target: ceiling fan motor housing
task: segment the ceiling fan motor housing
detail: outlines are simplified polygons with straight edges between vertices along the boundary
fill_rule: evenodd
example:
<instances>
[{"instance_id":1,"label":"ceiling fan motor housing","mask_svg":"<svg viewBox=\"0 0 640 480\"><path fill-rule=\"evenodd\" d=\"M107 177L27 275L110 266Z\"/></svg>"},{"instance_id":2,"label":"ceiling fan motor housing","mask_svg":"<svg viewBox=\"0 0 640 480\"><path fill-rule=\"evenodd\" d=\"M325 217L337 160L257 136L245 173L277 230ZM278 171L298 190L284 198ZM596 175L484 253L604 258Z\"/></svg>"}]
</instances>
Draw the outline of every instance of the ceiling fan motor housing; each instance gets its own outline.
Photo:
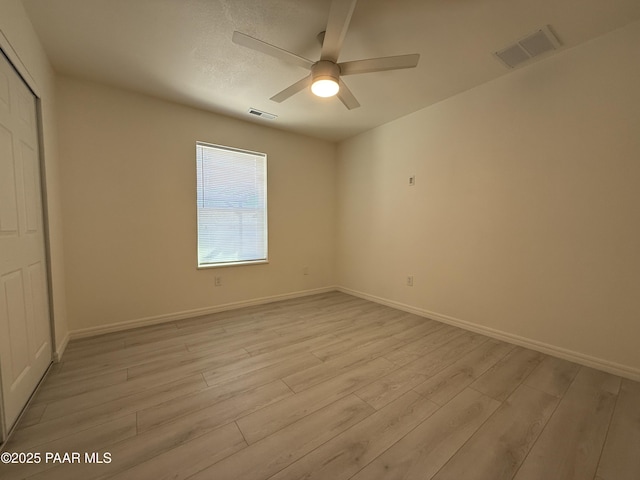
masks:
<instances>
[{"instance_id":1,"label":"ceiling fan motor housing","mask_svg":"<svg viewBox=\"0 0 640 480\"><path fill-rule=\"evenodd\" d=\"M320 80L332 80L338 84L340 74L340 70L339 66L335 63L331 61L325 60L320 60L313 65L311 69L312 74L313 82Z\"/></svg>"}]
</instances>

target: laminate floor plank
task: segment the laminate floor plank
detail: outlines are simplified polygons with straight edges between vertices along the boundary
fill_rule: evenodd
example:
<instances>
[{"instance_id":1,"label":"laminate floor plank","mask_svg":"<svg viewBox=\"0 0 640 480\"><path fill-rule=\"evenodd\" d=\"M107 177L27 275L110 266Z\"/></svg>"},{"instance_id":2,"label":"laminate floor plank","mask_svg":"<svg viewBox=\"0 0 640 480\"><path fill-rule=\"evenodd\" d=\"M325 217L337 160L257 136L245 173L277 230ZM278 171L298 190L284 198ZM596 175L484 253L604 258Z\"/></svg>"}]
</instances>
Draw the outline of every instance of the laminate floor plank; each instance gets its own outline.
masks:
<instances>
[{"instance_id":1,"label":"laminate floor plank","mask_svg":"<svg viewBox=\"0 0 640 480\"><path fill-rule=\"evenodd\" d=\"M267 340L263 342L249 346L244 347L247 352L253 356L273 351L286 346L312 340L319 336L330 335L334 338L336 342L339 341L339 337L335 334L334 328L320 325L314 326L306 326L302 329L295 332L287 333L276 332L280 335L276 338Z\"/></svg>"},{"instance_id":2,"label":"laminate floor plank","mask_svg":"<svg viewBox=\"0 0 640 480\"><path fill-rule=\"evenodd\" d=\"M408 343L416 340L429 334L442 327L442 324L433 320L422 318L420 322L413 326L409 327L402 331L395 333L393 336Z\"/></svg>"},{"instance_id":3,"label":"laminate floor plank","mask_svg":"<svg viewBox=\"0 0 640 480\"><path fill-rule=\"evenodd\" d=\"M185 394L205 388L206 384L200 375L196 375L158 387L146 389L144 392L73 413L28 427L16 431L11 440L11 444L17 449L23 449L38 446L87 429L97 425L108 423L121 416L125 416L148 407Z\"/></svg>"},{"instance_id":4,"label":"laminate floor plank","mask_svg":"<svg viewBox=\"0 0 640 480\"><path fill-rule=\"evenodd\" d=\"M500 406L499 402L470 389L466 389L383 453L367 466L351 478L355 480L429 480L493 413ZM467 479L462 476L459 480Z\"/></svg>"},{"instance_id":5,"label":"laminate floor plank","mask_svg":"<svg viewBox=\"0 0 640 480\"><path fill-rule=\"evenodd\" d=\"M562 359L546 356L544 359L525 380L524 384L531 386L556 396L563 396L580 369L579 365Z\"/></svg>"},{"instance_id":6,"label":"laminate floor plank","mask_svg":"<svg viewBox=\"0 0 640 480\"><path fill-rule=\"evenodd\" d=\"M138 365L127 369L128 381L139 377L158 376L182 376L194 373L199 373L231 364L244 360L251 360L250 356L243 348L237 348L230 351L221 352L217 350L213 352L202 352L182 354L177 357L177 360L173 358L148 364Z\"/></svg>"},{"instance_id":7,"label":"laminate floor plank","mask_svg":"<svg viewBox=\"0 0 640 480\"><path fill-rule=\"evenodd\" d=\"M405 342L392 336L381 336L383 337L371 340L354 347L353 349L347 350L341 353L337 353L328 357L323 361L326 363L332 360L339 359L345 356L373 359L384 355L402 346L407 342Z\"/></svg>"},{"instance_id":8,"label":"laminate floor plank","mask_svg":"<svg viewBox=\"0 0 640 480\"><path fill-rule=\"evenodd\" d=\"M96 354L114 352L121 350L125 348L125 343L124 339L116 339L112 340L103 340L96 342L84 342L81 340L73 340L68 343L64 353L64 361L76 361L85 358L91 358Z\"/></svg>"},{"instance_id":9,"label":"laminate floor plank","mask_svg":"<svg viewBox=\"0 0 640 480\"><path fill-rule=\"evenodd\" d=\"M39 423L40 419L41 419L44 412L47 407L47 403L41 403L39 404L31 404L29 407L20 419L19 424L15 427L18 429L22 429L35 424Z\"/></svg>"},{"instance_id":10,"label":"laminate floor plank","mask_svg":"<svg viewBox=\"0 0 640 480\"><path fill-rule=\"evenodd\" d=\"M186 378L191 378L203 388L207 387L206 383L200 384L201 376L196 373L192 373L187 376L181 376L177 379L171 376L157 376L153 377L145 376L114 385L108 386L56 401L49 402L40 422L43 422L68 415L73 414L105 404L118 401L122 403L133 402L137 398L146 398L150 389L163 389L163 386L182 381Z\"/></svg>"},{"instance_id":11,"label":"laminate floor plank","mask_svg":"<svg viewBox=\"0 0 640 480\"><path fill-rule=\"evenodd\" d=\"M120 341L123 349L127 340L132 341L133 339L143 337L148 338L154 336L162 337L171 335L177 331L176 325L172 322L168 322L149 326L136 328L84 338L71 340L67 348L69 352L65 351L65 358L75 358L75 353L76 349L81 350L83 356L91 356L91 348L101 352L104 346L110 344L117 345ZM66 357L67 353L71 353L70 357Z\"/></svg>"},{"instance_id":12,"label":"laminate floor plank","mask_svg":"<svg viewBox=\"0 0 640 480\"><path fill-rule=\"evenodd\" d=\"M297 421L312 412L318 410L335 401L352 393L367 384L396 367L382 357L371 362L310 388L291 397L238 420L238 425L246 440L250 445L280 429Z\"/></svg>"},{"instance_id":13,"label":"laminate floor plank","mask_svg":"<svg viewBox=\"0 0 640 480\"><path fill-rule=\"evenodd\" d=\"M230 423L210 433L205 434L149 459L117 474L107 477L113 480L182 480L208 467L246 447L246 443L235 423ZM180 465L180 469L176 471L176 465Z\"/></svg>"},{"instance_id":14,"label":"laminate floor plank","mask_svg":"<svg viewBox=\"0 0 640 480\"><path fill-rule=\"evenodd\" d=\"M173 322L166 322L149 326L133 328L133 329L106 334L110 338L125 339L125 346L133 344L138 339L161 338L165 338L176 333L177 333L177 325Z\"/></svg>"},{"instance_id":15,"label":"laminate floor plank","mask_svg":"<svg viewBox=\"0 0 640 480\"><path fill-rule=\"evenodd\" d=\"M391 335L390 331L381 329L376 329L366 333L361 333L345 340L339 340L323 347L312 350L312 353L323 361L326 361L336 357L355 350L365 345L370 342L380 340L388 340ZM403 343L402 341L391 337L391 340L397 345Z\"/></svg>"},{"instance_id":16,"label":"laminate floor plank","mask_svg":"<svg viewBox=\"0 0 640 480\"><path fill-rule=\"evenodd\" d=\"M502 342L490 340L468 353L452 364L413 388L413 390L440 405L444 405L509 353L515 346Z\"/></svg>"},{"instance_id":17,"label":"laminate floor plank","mask_svg":"<svg viewBox=\"0 0 640 480\"><path fill-rule=\"evenodd\" d=\"M311 341L307 341L255 356L241 359L237 361L228 363L224 365L219 365L212 369L201 369L205 379L208 384L217 383L235 378L245 373L264 368L279 363L279 362L308 352L313 345L320 345L332 342L335 339L330 335L324 335Z\"/></svg>"},{"instance_id":18,"label":"laminate floor plank","mask_svg":"<svg viewBox=\"0 0 640 480\"><path fill-rule=\"evenodd\" d=\"M373 338L378 336L382 329L392 329L395 331L402 330L403 326L397 315L385 317L378 312L377 316L370 313L365 315L358 313L346 321L344 325L340 325L334 332L340 336L341 344L355 341L366 342Z\"/></svg>"},{"instance_id":19,"label":"laminate floor plank","mask_svg":"<svg viewBox=\"0 0 640 480\"><path fill-rule=\"evenodd\" d=\"M614 408L620 385L620 378L612 375L585 367L581 367L579 372L524 463L514 478L518 480L530 480L544 478L553 478L559 480L576 480L594 477Z\"/></svg>"},{"instance_id":20,"label":"laminate floor plank","mask_svg":"<svg viewBox=\"0 0 640 480\"><path fill-rule=\"evenodd\" d=\"M639 480L640 472L640 384L449 325L335 291L209 314L71 341L60 362L51 367L4 448L8 452L111 455L111 463L77 463L1 464L1 479L158 479L283 480L287 479L424 480Z\"/></svg>"},{"instance_id":21,"label":"laminate floor plank","mask_svg":"<svg viewBox=\"0 0 640 480\"><path fill-rule=\"evenodd\" d=\"M173 325L175 330L167 331L157 331L149 335L140 335L125 338L125 349L139 347L141 351L145 346L149 349L164 343L170 343L168 344L178 343L182 344L190 338L201 335L201 332L196 333L180 332L174 324ZM218 337L227 333L225 329L221 327L207 328L206 335L212 337Z\"/></svg>"},{"instance_id":22,"label":"laminate floor plank","mask_svg":"<svg viewBox=\"0 0 640 480\"><path fill-rule=\"evenodd\" d=\"M110 422L94 427L30 448L19 450L23 452L36 452L41 454L41 461L37 463L6 466L0 465L0 477L4 480L23 479L54 468L56 464L46 461L46 452L58 453L62 455L67 452L91 452L98 451L118 442L136 436L136 418L134 413L126 416L117 418Z\"/></svg>"},{"instance_id":23,"label":"laminate floor plank","mask_svg":"<svg viewBox=\"0 0 640 480\"><path fill-rule=\"evenodd\" d=\"M185 341L185 345L190 352L205 351L213 351L217 348L225 349L226 348L247 348L252 345L260 343L266 340L278 339L279 335L273 331L267 331L249 335L242 333L227 333L223 335L216 336L202 335L194 335L191 340Z\"/></svg>"},{"instance_id":24,"label":"laminate floor plank","mask_svg":"<svg viewBox=\"0 0 640 480\"><path fill-rule=\"evenodd\" d=\"M278 378L283 379L301 372L310 370L317 366L322 365L322 362L310 353L301 353L301 354L285 358L280 361L262 368L245 372L239 372L239 375L235 375L228 379L212 376L207 379L207 374L202 374L209 386L213 386L225 384L238 381L252 381L248 379L255 378L256 381L268 380L270 381Z\"/></svg>"},{"instance_id":25,"label":"laminate floor plank","mask_svg":"<svg viewBox=\"0 0 640 480\"><path fill-rule=\"evenodd\" d=\"M271 355L279 355L283 353L293 351L294 353L311 352L317 348L322 348L327 345L331 345L339 341L339 337L332 333L321 333L323 334L285 338L287 341L278 343L260 351L260 349L253 351L251 347L245 348L253 357L270 358Z\"/></svg>"},{"instance_id":26,"label":"laminate floor plank","mask_svg":"<svg viewBox=\"0 0 640 480\"><path fill-rule=\"evenodd\" d=\"M356 391L356 395L377 410L379 410L389 403L402 396L416 386L424 382L428 377L411 369L404 368L400 368L378 379L366 386Z\"/></svg>"},{"instance_id":27,"label":"laminate floor plank","mask_svg":"<svg viewBox=\"0 0 640 480\"><path fill-rule=\"evenodd\" d=\"M437 373L456 361L462 356L474 350L489 340L488 337L480 335L471 332L467 332L458 336L445 345L436 349L404 366L403 368L425 375L429 377Z\"/></svg>"},{"instance_id":28,"label":"laminate floor plank","mask_svg":"<svg viewBox=\"0 0 640 480\"><path fill-rule=\"evenodd\" d=\"M471 384L471 387L499 401L504 401L544 359L545 355L538 352L520 347L516 347L490 369Z\"/></svg>"},{"instance_id":29,"label":"laminate floor plank","mask_svg":"<svg viewBox=\"0 0 640 480\"><path fill-rule=\"evenodd\" d=\"M290 322L290 318L286 315L280 315L276 316L267 316L258 318L254 318L251 322L236 322L225 325L224 330L231 335L253 335L275 331L280 326L286 325Z\"/></svg>"},{"instance_id":30,"label":"laminate floor plank","mask_svg":"<svg viewBox=\"0 0 640 480\"><path fill-rule=\"evenodd\" d=\"M293 480L303 478L307 480L321 480L328 479L337 480L348 479L376 458L437 410L438 406L413 392L408 392L379 411L371 415L306 455L271 478L273 480Z\"/></svg>"},{"instance_id":31,"label":"laminate floor plank","mask_svg":"<svg viewBox=\"0 0 640 480\"><path fill-rule=\"evenodd\" d=\"M86 359L70 362L65 362L63 367L58 373L58 377L62 379L70 377L89 377L115 370L124 369L156 362L167 358L168 356L186 354L187 350L184 344L160 346L149 349L148 345L144 345L144 349L133 351L126 348L116 353L112 352L105 354L99 355L89 361Z\"/></svg>"},{"instance_id":32,"label":"laminate floor plank","mask_svg":"<svg viewBox=\"0 0 640 480\"><path fill-rule=\"evenodd\" d=\"M622 383L618 399L610 426L597 474L601 480L640 480L640 383L624 379Z\"/></svg>"},{"instance_id":33,"label":"laminate floor plank","mask_svg":"<svg viewBox=\"0 0 640 480\"><path fill-rule=\"evenodd\" d=\"M273 331L280 336L284 336L290 334L305 333L314 328L320 334L329 332L330 333L336 334L343 329L353 325L353 318L358 314L340 316L342 318L336 318L335 314L326 314L323 316L319 316L312 319L297 319L293 318L286 324L273 329Z\"/></svg>"},{"instance_id":34,"label":"laminate floor plank","mask_svg":"<svg viewBox=\"0 0 640 480\"><path fill-rule=\"evenodd\" d=\"M420 358L435 349L443 345L464 334L466 332L461 329L442 324L437 330L403 346L386 355L384 357L399 366L404 366Z\"/></svg>"},{"instance_id":35,"label":"laminate floor plank","mask_svg":"<svg viewBox=\"0 0 640 480\"><path fill-rule=\"evenodd\" d=\"M227 323L224 327L227 332L232 333L246 333L262 331L266 329L271 330L289 324L292 318L288 315L284 315L277 313L273 315L266 314L254 317L252 321L248 322L239 322L235 321L231 323ZM296 313L294 309L292 313Z\"/></svg>"},{"instance_id":36,"label":"laminate floor plank","mask_svg":"<svg viewBox=\"0 0 640 480\"><path fill-rule=\"evenodd\" d=\"M336 351L321 358L325 362L342 357L346 355L353 355L362 358L376 358L394 350L405 344L405 342L392 336L386 335L381 335L362 343L353 345L352 348ZM314 350L313 354L317 356Z\"/></svg>"},{"instance_id":37,"label":"laminate floor plank","mask_svg":"<svg viewBox=\"0 0 640 480\"><path fill-rule=\"evenodd\" d=\"M554 410L559 400L558 398L527 386L520 386L513 393L471 437L457 453L432 478L436 480L510 480L520 466ZM539 479L558 479L553 473L548 476L535 477Z\"/></svg>"},{"instance_id":38,"label":"laminate floor plank","mask_svg":"<svg viewBox=\"0 0 640 480\"><path fill-rule=\"evenodd\" d=\"M235 397L265 384L270 383L291 372L301 370L311 365L315 365L320 361L309 354L298 356L263 369L250 372L223 383L217 383L207 388L154 406L138 412L138 429L142 432L164 423L166 423L179 416L203 409L225 400L231 400Z\"/></svg>"},{"instance_id":39,"label":"laminate floor plank","mask_svg":"<svg viewBox=\"0 0 640 480\"><path fill-rule=\"evenodd\" d=\"M246 311L246 308L235 310L229 310L205 315L201 315L183 319L177 320L174 323L179 332L190 332L194 333L214 329L223 328L227 325L238 324L254 320L254 316ZM260 311L256 307L256 311Z\"/></svg>"},{"instance_id":40,"label":"laminate floor plank","mask_svg":"<svg viewBox=\"0 0 640 480\"><path fill-rule=\"evenodd\" d=\"M318 384L344 373L364 365L371 361L383 356L388 350L380 350L380 344L377 344L370 348L362 348L331 359L301 371L283 377L283 381L295 392L298 393ZM386 347L391 350L394 347Z\"/></svg>"},{"instance_id":41,"label":"laminate floor plank","mask_svg":"<svg viewBox=\"0 0 640 480\"><path fill-rule=\"evenodd\" d=\"M254 480L265 480L314 449L370 415L373 409L353 395L348 395L307 416L248 447L189 478L191 480L231 479Z\"/></svg>"},{"instance_id":42,"label":"laminate floor plank","mask_svg":"<svg viewBox=\"0 0 640 480\"><path fill-rule=\"evenodd\" d=\"M293 395L290 389L280 380L276 380L240 393L230 398L211 403L201 408L195 408L183 411L177 408L171 416L164 418L160 416L160 420L153 416L142 423L141 430L146 432L172 424L177 419L186 419L195 423L206 420L210 422L214 419L219 419L216 425L220 426L265 408ZM142 408L138 413L138 418L143 418L146 410Z\"/></svg>"},{"instance_id":43,"label":"laminate floor plank","mask_svg":"<svg viewBox=\"0 0 640 480\"><path fill-rule=\"evenodd\" d=\"M280 382L276 381L239 396L232 402L227 401L197 412L177 418L171 422L111 445L99 453L107 451L112 455L112 463L101 465L92 465L88 464L74 465L67 464L32 477L36 479L66 480L73 478L91 479L111 476L144 462L202 436L234 422L236 418L283 398L292 393Z\"/></svg>"},{"instance_id":44,"label":"laminate floor plank","mask_svg":"<svg viewBox=\"0 0 640 480\"><path fill-rule=\"evenodd\" d=\"M214 313L196 316L178 320L173 322L178 330L186 330L193 329L197 330L204 327L206 329L237 325L241 325L255 321L279 311L279 307L274 304L258 305L234 309L228 309ZM291 303L291 310L296 309L295 305Z\"/></svg>"},{"instance_id":45,"label":"laminate floor plank","mask_svg":"<svg viewBox=\"0 0 640 480\"><path fill-rule=\"evenodd\" d=\"M67 357L65 352L64 361L65 364L70 364L86 362L91 363L101 362L105 360L109 360L113 357L121 358L129 355L159 350L163 348L174 347L178 345L183 346L189 341L200 340L204 337L210 339L214 339L227 336L225 330L220 328L218 329L210 329L205 332L190 333L181 331L177 329L155 331L153 335L146 336L140 334L130 339L126 338L118 340L124 344L122 348L102 352L98 351L94 351L91 355L84 356L80 358ZM89 348L95 349L98 345L91 345Z\"/></svg>"},{"instance_id":46,"label":"laminate floor plank","mask_svg":"<svg viewBox=\"0 0 640 480\"><path fill-rule=\"evenodd\" d=\"M126 347L120 350L93 354L93 356L74 360L65 359L59 372L59 374L65 373L69 371L78 371L84 368L105 365L111 366L111 368L116 368L121 364L134 363L140 360L147 361L154 354L159 353L163 355L170 354L177 350L186 351L186 346L182 341L166 340L149 345L147 344L137 345L133 347Z\"/></svg>"},{"instance_id":47,"label":"laminate floor plank","mask_svg":"<svg viewBox=\"0 0 640 480\"><path fill-rule=\"evenodd\" d=\"M55 375L47 376L45 381L40 387L31 404L33 406L48 403L103 388L107 386L120 384L127 381L127 373L125 369L113 372L109 372L86 379L67 379L61 382Z\"/></svg>"}]
</instances>

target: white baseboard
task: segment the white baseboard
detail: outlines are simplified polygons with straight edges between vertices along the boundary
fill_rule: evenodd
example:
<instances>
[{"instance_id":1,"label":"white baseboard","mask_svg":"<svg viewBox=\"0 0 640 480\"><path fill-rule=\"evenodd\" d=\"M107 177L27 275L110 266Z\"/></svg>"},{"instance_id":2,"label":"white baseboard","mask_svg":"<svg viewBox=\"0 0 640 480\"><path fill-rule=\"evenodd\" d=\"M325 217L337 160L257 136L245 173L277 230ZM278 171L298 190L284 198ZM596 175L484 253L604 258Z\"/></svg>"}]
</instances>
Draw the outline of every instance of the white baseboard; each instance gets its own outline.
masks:
<instances>
[{"instance_id":1,"label":"white baseboard","mask_svg":"<svg viewBox=\"0 0 640 480\"><path fill-rule=\"evenodd\" d=\"M636 381L640 381L640 369L584 354L553 345L473 323L391 300L338 286L337 290L341 292L362 298L367 300L448 324L491 337L499 340L514 344L577 363Z\"/></svg>"},{"instance_id":2,"label":"white baseboard","mask_svg":"<svg viewBox=\"0 0 640 480\"><path fill-rule=\"evenodd\" d=\"M60 362L66 348L71 337L70 333L68 331L60 344L56 344L56 350L54 351L53 358L54 362L56 363Z\"/></svg>"},{"instance_id":3,"label":"white baseboard","mask_svg":"<svg viewBox=\"0 0 640 480\"><path fill-rule=\"evenodd\" d=\"M89 337L146 326L216 313L246 307L264 304L301 297L336 291L336 287L332 286L264 297L214 306L171 313L120 322L70 331L68 335L72 339L76 339Z\"/></svg>"}]
</instances>

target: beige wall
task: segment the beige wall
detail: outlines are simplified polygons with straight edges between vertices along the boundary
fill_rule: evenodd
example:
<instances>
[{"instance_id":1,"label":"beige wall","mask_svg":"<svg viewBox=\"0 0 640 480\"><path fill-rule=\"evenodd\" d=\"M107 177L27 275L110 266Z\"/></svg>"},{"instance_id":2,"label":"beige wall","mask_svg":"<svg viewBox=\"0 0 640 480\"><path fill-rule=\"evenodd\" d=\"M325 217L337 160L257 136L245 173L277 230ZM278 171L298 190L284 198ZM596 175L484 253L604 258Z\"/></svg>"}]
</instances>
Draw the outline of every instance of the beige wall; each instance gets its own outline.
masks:
<instances>
[{"instance_id":1,"label":"beige wall","mask_svg":"<svg viewBox=\"0 0 640 480\"><path fill-rule=\"evenodd\" d=\"M640 22L632 25L356 137L341 144L338 150L338 285L453 321L467 322L473 327L544 346L571 357L640 375L640 65L639 60ZM414 275L415 286L407 287L406 275ZM416 175L416 186L407 186L409 175Z\"/></svg>"},{"instance_id":2,"label":"beige wall","mask_svg":"<svg viewBox=\"0 0 640 480\"><path fill-rule=\"evenodd\" d=\"M335 145L325 142L91 83L60 77L58 83L60 150L65 159L62 170L64 188L65 240L70 327L73 331L100 328L113 324L162 317L239 302L329 287L333 285L335 206ZM196 238L195 141L201 141L263 152L268 155L269 264L196 270ZM214 287L214 276L222 276L223 286ZM309 266L309 276L302 275L303 266Z\"/></svg>"},{"instance_id":3,"label":"beige wall","mask_svg":"<svg viewBox=\"0 0 640 480\"><path fill-rule=\"evenodd\" d=\"M64 348L68 333L67 320L65 282L65 264L63 252L63 234L60 193L59 167L56 118L55 75L35 32L19 0L1 0L0 5L0 30L11 51L7 52L22 74L29 77L30 86L35 89L41 100L44 156L43 160L46 179L47 201L47 214L49 225L50 254L52 279L53 315L55 325L55 347L59 350Z\"/></svg>"}]
</instances>

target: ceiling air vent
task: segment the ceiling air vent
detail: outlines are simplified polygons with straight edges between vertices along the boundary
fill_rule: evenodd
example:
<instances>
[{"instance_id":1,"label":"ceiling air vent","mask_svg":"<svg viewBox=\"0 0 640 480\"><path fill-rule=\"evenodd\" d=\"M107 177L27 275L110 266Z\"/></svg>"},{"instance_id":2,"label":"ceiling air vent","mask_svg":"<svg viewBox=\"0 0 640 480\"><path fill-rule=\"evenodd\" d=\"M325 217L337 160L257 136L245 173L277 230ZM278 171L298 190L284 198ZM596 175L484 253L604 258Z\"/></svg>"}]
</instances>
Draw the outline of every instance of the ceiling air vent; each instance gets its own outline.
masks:
<instances>
[{"instance_id":1,"label":"ceiling air vent","mask_svg":"<svg viewBox=\"0 0 640 480\"><path fill-rule=\"evenodd\" d=\"M252 108L251 107L248 111L249 114L269 120L273 120L277 118L277 115L262 111Z\"/></svg>"},{"instance_id":2,"label":"ceiling air vent","mask_svg":"<svg viewBox=\"0 0 640 480\"><path fill-rule=\"evenodd\" d=\"M548 25L541 28L534 33L526 37L521 39L515 44L507 47L499 51L495 52L496 57L503 63L510 68L514 68L532 59L558 49L562 45L553 33Z\"/></svg>"}]
</instances>

